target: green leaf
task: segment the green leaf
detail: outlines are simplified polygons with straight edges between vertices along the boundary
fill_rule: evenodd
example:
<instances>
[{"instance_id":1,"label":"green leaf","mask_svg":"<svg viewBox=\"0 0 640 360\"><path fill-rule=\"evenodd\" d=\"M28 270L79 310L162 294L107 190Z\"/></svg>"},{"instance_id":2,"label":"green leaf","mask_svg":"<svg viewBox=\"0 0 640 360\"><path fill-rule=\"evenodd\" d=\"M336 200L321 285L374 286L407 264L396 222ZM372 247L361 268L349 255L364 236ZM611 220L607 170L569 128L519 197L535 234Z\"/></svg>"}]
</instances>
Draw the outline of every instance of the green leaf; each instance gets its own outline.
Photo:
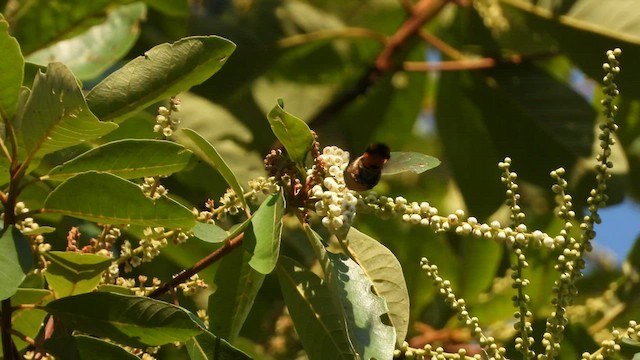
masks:
<instances>
[{"instance_id":1,"label":"green leaf","mask_svg":"<svg viewBox=\"0 0 640 360\"><path fill-rule=\"evenodd\" d=\"M329 253L329 257L333 264L333 268L336 273L336 283L339 288L340 300L347 316L350 338L362 359L388 359L393 358L393 352L396 342L396 332L389 319L388 309L384 299L374 292L374 283L369 279L364 271L355 261L344 254L335 254Z\"/></svg>"},{"instance_id":2,"label":"green leaf","mask_svg":"<svg viewBox=\"0 0 640 360\"><path fill-rule=\"evenodd\" d=\"M246 201L243 195L244 191L235 175L215 148L209 142L196 132L187 128L181 130L195 145L194 151L200 154L200 157L210 165L217 169L231 188L238 196L238 198L245 207L247 206Z\"/></svg>"},{"instance_id":3,"label":"green leaf","mask_svg":"<svg viewBox=\"0 0 640 360\"><path fill-rule=\"evenodd\" d=\"M87 95L87 101L92 111L102 120L112 120L119 119L144 108L159 100L167 98L201 83L209 78L219 70L236 47L232 42L217 36L195 36L181 39L171 44L166 43L156 46L127 64L94 87Z\"/></svg>"},{"instance_id":4,"label":"green leaf","mask_svg":"<svg viewBox=\"0 0 640 360\"><path fill-rule=\"evenodd\" d=\"M377 294L385 299L389 312L389 316L395 329L396 337L396 343L399 347L405 339L407 333L409 320L409 294L400 262L392 252L376 240L352 227L347 235L347 239L350 248L360 266L372 283Z\"/></svg>"},{"instance_id":5,"label":"green leaf","mask_svg":"<svg viewBox=\"0 0 640 360\"><path fill-rule=\"evenodd\" d=\"M92 170L111 173L127 179L133 179L152 176L167 175L180 171L185 168L191 158L192 153L180 145L169 141L134 139L125 139L108 143L92 149L67 162L52 169L48 175L48 179L59 180L64 180L75 175Z\"/></svg>"},{"instance_id":6,"label":"green leaf","mask_svg":"<svg viewBox=\"0 0 640 360\"><path fill-rule=\"evenodd\" d=\"M0 285L0 300L6 299L12 296L17 290L19 286L34 266L33 254L28 240L14 226L10 225L4 229L0 238Z\"/></svg>"},{"instance_id":7,"label":"green leaf","mask_svg":"<svg viewBox=\"0 0 640 360\"><path fill-rule=\"evenodd\" d=\"M44 254L50 262L44 274L51 290L53 290L58 298L73 295L84 293L94 290L98 285L102 278L102 273L109 268L113 260L112 258L100 255L71 252L51 251Z\"/></svg>"},{"instance_id":8,"label":"green leaf","mask_svg":"<svg viewBox=\"0 0 640 360\"><path fill-rule=\"evenodd\" d=\"M226 231L218 226L214 224L203 223L197 222L195 226L191 230L196 238L206 242L213 243L219 243L229 238L229 232Z\"/></svg>"},{"instance_id":9,"label":"green leaf","mask_svg":"<svg viewBox=\"0 0 640 360\"><path fill-rule=\"evenodd\" d=\"M45 234L54 232L56 230L54 227L46 226L41 226L39 227L23 231L22 234L26 236L31 236Z\"/></svg>"},{"instance_id":10,"label":"green leaf","mask_svg":"<svg viewBox=\"0 0 640 360\"><path fill-rule=\"evenodd\" d=\"M127 346L140 347L157 346L178 341L185 341L191 337L199 334L203 331L192 318L192 314L177 306L149 298L102 292L94 292L62 298L51 302L43 308L72 329L96 336L108 338Z\"/></svg>"},{"instance_id":11,"label":"green leaf","mask_svg":"<svg viewBox=\"0 0 640 360\"><path fill-rule=\"evenodd\" d=\"M189 15L190 5L188 0L145 0L146 3L151 7L161 12L165 15L175 17L185 17Z\"/></svg>"},{"instance_id":12,"label":"green leaf","mask_svg":"<svg viewBox=\"0 0 640 360\"><path fill-rule=\"evenodd\" d=\"M185 346L191 360L251 360L251 357L239 350L235 348L222 338L218 337L207 331L203 331L205 332L186 341Z\"/></svg>"},{"instance_id":13,"label":"green leaf","mask_svg":"<svg viewBox=\"0 0 640 360\"><path fill-rule=\"evenodd\" d=\"M66 64L79 79L94 79L123 57L131 48L137 39L140 31L140 20L146 16L146 5L142 2L136 2L131 4L119 6L108 12L106 19L102 22L71 38L60 41L27 56L28 61L46 66L49 62L61 62Z\"/></svg>"},{"instance_id":14,"label":"green leaf","mask_svg":"<svg viewBox=\"0 0 640 360\"><path fill-rule=\"evenodd\" d=\"M117 360L122 359L135 360L140 358L127 351L123 348L110 342L84 335L74 335L72 336L63 336L50 338L44 343L43 347L46 352L58 358L73 360L86 360L95 359L98 353L100 359L109 360Z\"/></svg>"},{"instance_id":15,"label":"green leaf","mask_svg":"<svg viewBox=\"0 0 640 360\"><path fill-rule=\"evenodd\" d=\"M250 245L247 241L247 250L253 254L248 264L259 272L265 275L271 273L277 264L280 248L282 229L282 218L284 214L285 205L283 193L279 192L265 199L265 200L251 218L253 233L255 237L255 243Z\"/></svg>"},{"instance_id":16,"label":"green leaf","mask_svg":"<svg viewBox=\"0 0 640 360\"><path fill-rule=\"evenodd\" d=\"M111 174L91 171L74 176L66 180L50 193L45 202L45 212L61 214L105 224L127 224L144 226L189 229L195 225L195 220L191 211L177 202L167 197L162 197L155 200L146 197L138 185Z\"/></svg>"},{"instance_id":17,"label":"green leaf","mask_svg":"<svg viewBox=\"0 0 640 360\"><path fill-rule=\"evenodd\" d=\"M285 301L301 341L310 360L339 359L357 359L358 356L348 336L346 324L342 315L342 309L337 307L326 284L316 275L287 257L280 257L277 268L277 274Z\"/></svg>"},{"instance_id":18,"label":"green leaf","mask_svg":"<svg viewBox=\"0 0 640 360\"><path fill-rule=\"evenodd\" d=\"M17 128L21 129L23 141L27 151L31 157L37 157L94 139L106 134L118 127L115 123L101 123L91 112L88 108L77 80L65 65L58 63L50 63L46 73L38 72L34 81L33 89L23 108L19 109L16 121Z\"/></svg>"},{"instance_id":19,"label":"green leaf","mask_svg":"<svg viewBox=\"0 0 640 360\"><path fill-rule=\"evenodd\" d=\"M216 288L215 292L209 296L208 310L210 323L209 330L215 334L231 342L235 341L252 307L258 292L262 285L265 276L252 268L248 263L250 256L246 251L238 250L223 258L217 270L214 281Z\"/></svg>"},{"instance_id":20,"label":"green leaf","mask_svg":"<svg viewBox=\"0 0 640 360\"><path fill-rule=\"evenodd\" d=\"M313 144L314 138L309 127L305 122L284 110L282 99L278 99L277 103L272 110L268 113L267 118L273 132L285 148L289 156L298 166L303 167L306 156Z\"/></svg>"},{"instance_id":21,"label":"green leaf","mask_svg":"<svg viewBox=\"0 0 640 360\"><path fill-rule=\"evenodd\" d=\"M434 168L440 165L440 160L431 156L414 152L391 152L391 156L390 158L383 168L382 173L384 175L391 175L406 172L413 172L418 174Z\"/></svg>"},{"instance_id":22,"label":"green leaf","mask_svg":"<svg viewBox=\"0 0 640 360\"><path fill-rule=\"evenodd\" d=\"M35 338L40 330L44 319L47 314L45 311L35 308L19 308L13 311L11 316L12 322L12 329L19 333L27 336L31 338ZM15 307L26 304L33 305L43 305L54 299L54 295L51 291L40 289L30 289L20 288L11 298L11 305ZM18 350L21 350L30 345L20 337L12 336Z\"/></svg>"},{"instance_id":23,"label":"green leaf","mask_svg":"<svg viewBox=\"0 0 640 360\"><path fill-rule=\"evenodd\" d=\"M22 84L24 75L24 61L18 41L9 34L8 29L9 25L0 13L0 52L3 59L0 63L0 84L3 84L0 88L0 114L3 118L8 119L12 118L15 113Z\"/></svg>"}]
</instances>

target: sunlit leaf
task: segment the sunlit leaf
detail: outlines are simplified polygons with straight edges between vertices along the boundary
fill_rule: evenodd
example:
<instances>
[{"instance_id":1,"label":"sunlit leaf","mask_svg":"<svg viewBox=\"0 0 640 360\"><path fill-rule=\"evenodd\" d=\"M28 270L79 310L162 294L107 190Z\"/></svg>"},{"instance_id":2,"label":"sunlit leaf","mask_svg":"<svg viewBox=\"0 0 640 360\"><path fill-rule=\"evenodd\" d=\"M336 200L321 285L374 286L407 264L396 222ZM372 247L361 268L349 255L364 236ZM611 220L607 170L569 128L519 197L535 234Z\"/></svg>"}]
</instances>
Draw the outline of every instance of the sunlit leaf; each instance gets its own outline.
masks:
<instances>
[{"instance_id":1,"label":"sunlit leaf","mask_svg":"<svg viewBox=\"0 0 640 360\"><path fill-rule=\"evenodd\" d=\"M132 179L162 175L169 175L184 169L191 157L192 153L180 145L169 141L134 139L125 139L108 143L92 149L67 162L52 169L48 174L48 178L56 180L63 180L81 173L93 170L111 173L127 179Z\"/></svg>"},{"instance_id":2,"label":"sunlit leaf","mask_svg":"<svg viewBox=\"0 0 640 360\"><path fill-rule=\"evenodd\" d=\"M251 244L245 241L248 246L246 248L253 254L248 264L259 272L266 275L272 272L276 265L280 250L280 246L282 229L282 219L285 207L283 192L279 192L270 196L263 202L258 210L253 215L251 219L255 243Z\"/></svg>"},{"instance_id":3,"label":"sunlit leaf","mask_svg":"<svg viewBox=\"0 0 640 360\"><path fill-rule=\"evenodd\" d=\"M410 152L391 152L391 157L385 165L382 171L382 175L390 175L405 172L413 172L418 174L434 168L440 165L440 160L434 157L420 153Z\"/></svg>"},{"instance_id":4,"label":"sunlit leaf","mask_svg":"<svg viewBox=\"0 0 640 360\"><path fill-rule=\"evenodd\" d=\"M117 360L121 359L128 360L135 360L139 358L118 345L97 338L84 335L74 335L72 336L65 336L53 337L44 342L43 348L50 354L58 358L74 360L86 360L95 359L98 353L100 359L109 360Z\"/></svg>"},{"instance_id":5,"label":"sunlit leaf","mask_svg":"<svg viewBox=\"0 0 640 360\"><path fill-rule=\"evenodd\" d=\"M13 226L11 225L3 229L0 239L0 285L0 300L6 299L13 295L17 290L19 286L34 266L33 254L28 240Z\"/></svg>"},{"instance_id":6,"label":"sunlit leaf","mask_svg":"<svg viewBox=\"0 0 640 360\"><path fill-rule=\"evenodd\" d=\"M49 46L27 56L27 61L47 66L49 62L61 62L67 65L79 79L92 79L101 74L124 56L133 45L138 37L140 30L139 22L146 15L146 5L142 2L135 3L119 6L108 12L106 19L102 23L94 25L83 32L71 38L56 42Z\"/></svg>"},{"instance_id":7,"label":"sunlit leaf","mask_svg":"<svg viewBox=\"0 0 640 360\"><path fill-rule=\"evenodd\" d=\"M117 124L100 122L91 112L88 108L78 82L66 66L60 63L51 63L48 67L46 73L37 73L32 90L23 108L18 111L16 122L16 127L22 130L22 136L27 152L34 157L39 156L76 145L102 136L117 128Z\"/></svg>"},{"instance_id":8,"label":"sunlit leaf","mask_svg":"<svg viewBox=\"0 0 640 360\"><path fill-rule=\"evenodd\" d=\"M112 258L96 254L89 254L73 252L50 251L44 254L50 262L44 274L51 290L55 292L58 298L88 292L96 288L102 279L102 273L109 268L113 260Z\"/></svg>"},{"instance_id":9,"label":"sunlit leaf","mask_svg":"<svg viewBox=\"0 0 640 360\"><path fill-rule=\"evenodd\" d=\"M4 19L0 13L0 52L3 59L0 63L0 92L0 113L8 119L15 114L24 74L24 59L21 52L20 47L16 39L9 35L8 28L9 24Z\"/></svg>"},{"instance_id":10,"label":"sunlit leaf","mask_svg":"<svg viewBox=\"0 0 640 360\"><path fill-rule=\"evenodd\" d=\"M175 95L205 81L219 70L231 54L235 48L234 44L228 40L215 36L195 36L181 39L171 44L166 43L156 46L130 62L95 86L87 95L87 102L92 111L102 120L119 120L158 101Z\"/></svg>"},{"instance_id":11,"label":"sunlit leaf","mask_svg":"<svg viewBox=\"0 0 640 360\"><path fill-rule=\"evenodd\" d=\"M307 154L311 149L314 139L309 127L305 122L284 110L282 99L279 99L277 103L272 110L268 113L267 118L275 135L285 148L291 159L302 167Z\"/></svg>"},{"instance_id":12,"label":"sunlit leaf","mask_svg":"<svg viewBox=\"0 0 640 360\"><path fill-rule=\"evenodd\" d=\"M186 310L171 304L144 297L123 295L104 292L92 292L84 294L67 297L50 302L45 306L45 310L72 329L96 336L109 338L121 344L136 347L156 346L179 341L185 341L203 331Z\"/></svg>"},{"instance_id":13,"label":"sunlit leaf","mask_svg":"<svg viewBox=\"0 0 640 360\"><path fill-rule=\"evenodd\" d=\"M50 193L45 202L45 212L62 214L74 217L106 224L128 224L144 226L189 229L195 225L194 215L190 210L177 202L167 197L162 197L155 200L146 197L139 186L115 175L107 173L100 173L91 171L74 176L66 180Z\"/></svg>"},{"instance_id":14,"label":"sunlit leaf","mask_svg":"<svg viewBox=\"0 0 640 360\"><path fill-rule=\"evenodd\" d=\"M404 340L407 333L409 320L409 296L407 287L401 265L396 257L391 251L374 239L352 227L347 236L349 246L365 274L372 282L377 294L381 296L385 299L389 312L389 316L396 331L397 343L400 346Z\"/></svg>"},{"instance_id":15,"label":"sunlit leaf","mask_svg":"<svg viewBox=\"0 0 640 360\"><path fill-rule=\"evenodd\" d=\"M195 226L191 230L196 238L206 242L215 243L219 243L230 237L228 232L216 225L212 224L197 222Z\"/></svg>"}]
</instances>

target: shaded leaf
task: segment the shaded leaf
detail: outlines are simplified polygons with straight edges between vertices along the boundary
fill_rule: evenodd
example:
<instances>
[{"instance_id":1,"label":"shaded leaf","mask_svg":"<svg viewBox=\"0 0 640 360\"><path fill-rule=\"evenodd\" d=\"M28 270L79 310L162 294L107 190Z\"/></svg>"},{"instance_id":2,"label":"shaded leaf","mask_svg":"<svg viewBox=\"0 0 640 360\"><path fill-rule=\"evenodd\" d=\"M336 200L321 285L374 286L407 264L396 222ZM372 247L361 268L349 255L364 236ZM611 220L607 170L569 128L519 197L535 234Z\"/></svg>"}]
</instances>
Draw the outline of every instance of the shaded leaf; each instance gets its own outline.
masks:
<instances>
[{"instance_id":1,"label":"shaded leaf","mask_svg":"<svg viewBox=\"0 0 640 360\"><path fill-rule=\"evenodd\" d=\"M219 243L230 237L229 236L229 233L215 224L210 224L206 223L196 222L196 224L191 230L196 238L206 242L213 243Z\"/></svg>"},{"instance_id":2,"label":"shaded leaf","mask_svg":"<svg viewBox=\"0 0 640 360\"><path fill-rule=\"evenodd\" d=\"M191 211L182 205L167 197L163 197L153 200L145 196L138 185L111 174L94 172L93 171L74 176L66 180L50 193L45 202L45 212L62 214L74 217L106 224L128 224L144 226L189 229L195 225L194 217Z\"/></svg>"},{"instance_id":3,"label":"shaded leaf","mask_svg":"<svg viewBox=\"0 0 640 360\"><path fill-rule=\"evenodd\" d=\"M196 132L186 128L181 131L197 146L194 150L200 153L200 157L209 164L218 170L230 187L238 196L239 201L246 207L247 206L246 201L243 195L244 191L241 186L235 175L215 148L209 142Z\"/></svg>"},{"instance_id":4,"label":"shaded leaf","mask_svg":"<svg viewBox=\"0 0 640 360\"><path fill-rule=\"evenodd\" d=\"M32 289L20 288L11 298L11 305L18 308L12 312L11 318L12 320L12 330L35 339L42 326L42 322L47 314L45 311L35 308L20 308L19 306L24 304L35 305L43 305L54 299L54 295L52 291L41 289ZM14 343L19 351L30 345L18 336L13 336Z\"/></svg>"},{"instance_id":5,"label":"shaded leaf","mask_svg":"<svg viewBox=\"0 0 640 360\"><path fill-rule=\"evenodd\" d=\"M12 118L15 113L22 84L24 75L24 59L21 52L20 46L16 39L9 35L8 28L9 25L0 13L0 53L3 54L3 59L0 63L0 84L3 84L0 88L0 113L6 119Z\"/></svg>"},{"instance_id":6,"label":"shaded leaf","mask_svg":"<svg viewBox=\"0 0 640 360\"><path fill-rule=\"evenodd\" d=\"M409 171L418 174L434 168L440 165L440 160L431 156L414 152L391 152L391 156L390 158L383 168L382 173L384 175L391 175Z\"/></svg>"},{"instance_id":7,"label":"shaded leaf","mask_svg":"<svg viewBox=\"0 0 640 360\"><path fill-rule=\"evenodd\" d=\"M6 299L15 294L19 286L34 266L33 254L28 240L14 226L10 225L4 228L0 237L0 285L0 300Z\"/></svg>"},{"instance_id":8,"label":"shaded leaf","mask_svg":"<svg viewBox=\"0 0 640 360\"><path fill-rule=\"evenodd\" d=\"M84 335L75 335L73 336L64 336L49 338L43 345L44 349L50 354L63 359L76 360L88 360L96 358L96 354L100 354L98 358L106 360L120 360L118 359L133 360L140 358L113 343L96 338Z\"/></svg>"},{"instance_id":9,"label":"shaded leaf","mask_svg":"<svg viewBox=\"0 0 640 360\"><path fill-rule=\"evenodd\" d=\"M45 306L45 310L74 330L101 337L106 337L124 345L139 347L157 346L178 341L185 341L203 331L187 311L179 307L153 299L142 297L103 292L94 292L62 298L51 302Z\"/></svg>"},{"instance_id":10,"label":"shaded leaf","mask_svg":"<svg viewBox=\"0 0 640 360\"><path fill-rule=\"evenodd\" d=\"M87 95L87 102L92 111L102 120L111 120L120 119L134 112L142 109L159 100L167 98L205 81L219 70L236 47L232 42L217 36L195 36L181 39L171 44L166 43L156 46L130 62L95 86Z\"/></svg>"},{"instance_id":11,"label":"shaded leaf","mask_svg":"<svg viewBox=\"0 0 640 360\"><path fill-rule=\"evenodd\" d=\"M247 248L252 254L249 265L259 272L265 275L271 273L276 266L280 250L281 237L282 231L282 219L285 207L284 197L281 191L276 194L271 195L265 199L259 208L251 218L253 233L255 237L255 243L250 245L247 241Z\"/></svg>"},{"instance_id":12,"label":"shaded leaf","mask_svg":"<svg viewBox=\"0 0 640 360\"><path fill-rule=\"evenodd\" d=\"M258 292L262 285L265 276L252 268L248 263L250 256L247 252L238 250L223 258L217 270L214 281L216 288L215 292L209 296L208 308L209 318L209 330L218 336L233 342L237 339L239 333L252 307Z\"/></svg>"},{"instance_id":13,"label":"shaded leaf","mask_svg":"<svg viewBox=\"0 0 640 360\"><path fill-rule=\"evenodd\" d=\"M345 321L342 315L342 309L336 307L328 288L317 275L299 265L293 260L282 256L276 269L284 298L298 334L307 354L311 360L338 359L357 359L358 356L349 338Z\"/></svg>"},{"instance_id":14,"label":"shaded leaf","mask_svg":"<svg viewBox=\"0 0 640 360\"><path fill-rule=\"evenodd\" d=\"M394 327L397 339L396 344L400 346L405 339L407 333L409 320L409 294L400 262L392 252L376 240L352 227L346 237L350 247L360 266L373 284L376 293L385 299L389 312L389 316Z\"/></svg>"},{"instance_id":15,"label":"shaded leaf","mask_svg":"<svg viewBox=\"0 0 640 360\"><path fill-rule=\"evenodd\" d=\"M220 337L218 337L207 331L204 331L203 333L190 339L184 343L191 360L252 360L249 356L232 346L226 341Z\"/></svg>"},{"instance_id":16,"label":"shaded leaf","mask_svg":"<svg viewBox=\"0 0 640 360\"><path fill-rule=\"evenodd\" d=\"M28 61L45 66L51 62L61 62L67 65L79 79L93 79L101 74L124 56L134 44L140 32L139 22L146 14L146 7L143 2L136 2L131 4L119 6L108 12L106 19L102 22L71 38L56 42L49 46L27 56Z\"/></svg>"},{"instance_id":17,"label":"shaded leaf","mask_svg":"<svg viewBox=\"0 0 640 360\"><path fill-rule=\"evenodd\" d=\"M363 270L355 261L344 254L335 254L329 253L329 257L332 263L335 272L336 284L339 290L340 300L345 312L351 340L362 359L387 359L392 358L396 342L396 332L389 319L388 309L385 300L375 292L372 280L368 278Z\"/></svg>"},{"instance_id":18,"label":"shaded leaf","mask_svg":"<svg viewBox=\"0 0 640 360\"><path fill-rule=\"evenodd\" d=\"M188 0L144 0L148 5L157 10L168 16L181 17L189 15L190 5Z\"/></svg>"},{"instance_id":19,"label":"shaded leaf","mask_svg":"<svg viewBox=\"0 0 640 360\"><path fill-rule=\"evenodd\" d=\"M67 162L52 169L47 176L51 179L62 180L92 170L111 173L127 179L133 179L152 176L167 175L180 171L185 168L191 158L192 153L180 145L169 141L134 139L125 139L108 143L92 149Z\"/></svg>"},{"instance_id":20,"label":"shaded leaf","mask_svg":"<svg viewBox=\"0 0 640 360\"><path fill-rule=\"evenodd\" d=\"M32 91L25 103L24 108L19 109L16 121L17 128L22 129L22 138L27 152L33 157L37 157L94 139L106 134L118 127L115 123L101 123L91 112L88 108L78 82L66 66L60 63L51 63L48 67L46 73L37 72Z\"/></svg>"},{"instance_id":21,"label":"shaded leaf","mask_svg":"<svg viewBox=\"0 0 640 360\"><path fill-rule=\"evenodd\" d=\"M306 156L313 144L314 138L309 127L305 122L284 110L282 99L278 99L277 103L272 110L268 113L267 118L273 132L285 148L290 158L299 166L303 166Z\"/></svg>"},{"instance_id":22,"label":"shaded leaf","mask_svg":"<svg viewBox=\"0 0 640 360\"><path fill-rule=\"evenodd\" d=\"M109 268L113 260L112 258L96 254L92 254L72 252L51 251L44 254L50 262L44 273L50 289L53 290L58 298L88 292L94 290L98 285L102 279L102 273Z\"/></svg>"}]
</instances>

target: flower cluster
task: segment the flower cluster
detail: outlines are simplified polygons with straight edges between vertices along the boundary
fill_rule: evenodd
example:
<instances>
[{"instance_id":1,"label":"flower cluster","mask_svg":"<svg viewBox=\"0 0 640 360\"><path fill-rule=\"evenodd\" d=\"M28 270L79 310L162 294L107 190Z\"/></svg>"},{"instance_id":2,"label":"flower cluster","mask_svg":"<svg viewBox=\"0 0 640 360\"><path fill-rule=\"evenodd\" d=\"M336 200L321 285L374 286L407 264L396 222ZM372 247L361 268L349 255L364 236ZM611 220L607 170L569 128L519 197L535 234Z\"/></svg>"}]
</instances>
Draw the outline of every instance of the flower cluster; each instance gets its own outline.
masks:
<instances>
[{"instance_id":1,"label":"flower cluster","mask_svg":"<svg viewBox=\"0 0 640 360\"><path fill-rule=\"evenodd\" d=\"M280 187L277 182L276 178L273 176L266 178L261 176L257 178L250 180L248 184L252 191L248 196L251 201L256 202L258 201L257 194L270 195L275 193L279 191Z\"/></svg>"},{"instance_id":2,"label":"flower cluster","mask_svg":"<svg viewBox=\"0 0 640 360\"><path fill-rule=\"evenodd\" d=\"M192 295L199 289L203 289L209 287L204 281L199 278L198 274L194 274L194 275L190 277L190 280L183 283L179 284L179 288L184 292L182 293L186 296Z\"/></svg>"},{"instance_id":3,"label":"flower cluster","mask_svg":"<svg viewBox=\"0 0 640 360\"><path fill-rule=\"evenodd\" d=\"M167 194L168 191L159 183L158 179L151 177L145 177L143 182L140 186L144 194L148 197L152 199L158 199L163 196Z\"/></svg>"},{"instance_id":4,"label":"flower cluster","mask_svg":"<svg viewBox=\"0 0 640 360\"><path fill-rule=\"evenodd\" d=\"M154 132L159 133L161 132L166 138L170 137L177 128L180 123L180 120L172 116L174 112L179 112L181 105L181 101L173 96L170 100L170 108L166 108L165 106L160 106L158 109L158 113L156 117L156 125L154 125L153 130Z\"/></svg>"},{"instance_id":5,"label":"flower cluster","mask_svg":"<svg viewBox=\"0 0 640 360\"><path fill-rule=\"evenodd\" d=\"M321 185L315 185L311 190L311 196L318 201L315 202L315 210L318 215L323 217L321 223L340 238L345 237L352 223L355 216L358 199L355 194L346 187L344 180L343 174L349 162L349 153L335 146L324 147L322 154L318 158L319 162L323 167L324 178ZM311 175L315 169L311 169L308 175Z\"/></svg>"},{"instance_id":6,"label":"flower cluster","mask_svg":"<svg viewBox=\"0 0 640 360\"><path fill-rule=\"evenodd\" d=\"M130 272L134 268L140 265L144 262L149 262L154 258L159 255L162 248L166 247L168 243L167 239L167 235L162 227L155 228L145 228L143 232L143 238L139 240L139 246L134 249L129 241L125 240L121 248L120 258L119 262L124 262L125 266L125 272Z\"/></svg>"}]
</instances>

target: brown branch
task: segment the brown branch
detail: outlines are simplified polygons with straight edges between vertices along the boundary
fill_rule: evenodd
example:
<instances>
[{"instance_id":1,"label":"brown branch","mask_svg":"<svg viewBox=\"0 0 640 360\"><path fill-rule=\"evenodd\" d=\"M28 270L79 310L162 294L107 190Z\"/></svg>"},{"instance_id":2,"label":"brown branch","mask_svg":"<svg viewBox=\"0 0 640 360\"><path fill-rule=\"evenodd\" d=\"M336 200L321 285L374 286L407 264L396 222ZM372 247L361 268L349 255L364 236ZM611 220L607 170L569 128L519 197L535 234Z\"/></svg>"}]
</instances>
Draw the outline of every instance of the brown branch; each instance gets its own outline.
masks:
<instances>
[{"instance_id":1,"label":"brown branch","mask_svg":"<svg viewBox=\"0 0 640 360\"><path fill-rule=\"evenodd\" d=\"M170 291L178 285L188 280L189 278L218 260L234 249L242 245L244 234L243 232L231 240L225 241L224 245L211 253L197 262L191 267L183 271L170 280L161 285L147 296L152 298L156 298L165 293Z\"/></svg>"}]
</instances>

